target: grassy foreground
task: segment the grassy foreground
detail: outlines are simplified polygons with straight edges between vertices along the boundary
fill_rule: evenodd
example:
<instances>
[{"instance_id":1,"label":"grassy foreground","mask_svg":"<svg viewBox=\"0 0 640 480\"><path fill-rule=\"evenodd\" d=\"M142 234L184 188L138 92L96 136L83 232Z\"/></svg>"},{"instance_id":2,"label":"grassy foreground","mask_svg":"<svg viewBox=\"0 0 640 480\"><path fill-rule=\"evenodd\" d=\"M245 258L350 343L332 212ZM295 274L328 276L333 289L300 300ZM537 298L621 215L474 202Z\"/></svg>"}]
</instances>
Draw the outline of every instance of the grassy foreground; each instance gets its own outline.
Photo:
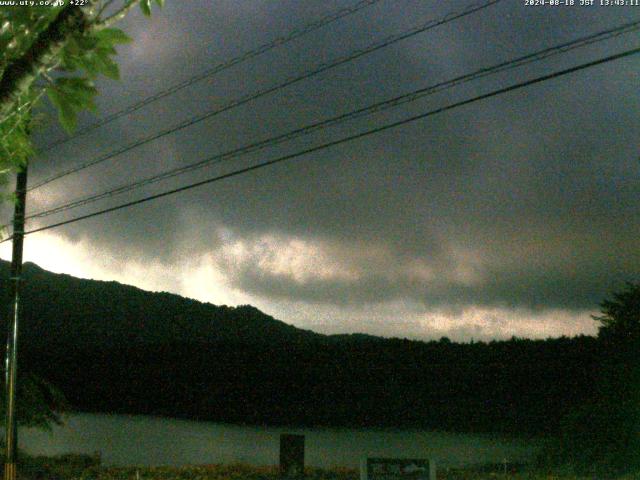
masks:
<instances>
[{"instance_id":1,"label":"grassy foreground","mask_svg":"<svg viewBox=\"0 0 640 480\"><path fill-rule=\"evenodd\" d=\"M174 467L101 467L99 456L75 455L65 455L57 457L23 457L19 471L19 480L37 480L41 479L54 480L280 480L277 467L256 467L244 465L213 465ZM605 480L598 477L583 477L566 474L536 473L498 473L486 468L480 470L470 469L442 470L437 471L437 480ZM305 480L359 480L359 472L353 469L342 468L322 469L308 468L305 472ZM628 475L614 480L640 480L640 475Z\"/></svg>"},{"instance_id":2,"label":"grassy foreground","mask_svg":"<svg viewBox=\"0 0 640 480\"><path fill-rule=\"evenodd\" d=\"M211 465L212 466L186 467L161 467L141 469L130 468L110 469L104 469L96 478L100 480L127 480L131 479L176 480L279 480L278 472L276 467L252 467L240 465L223 466ZM596 477L584 477L548 474L522 473L503 474L460 469L460 470L441 471L437 472L437 480L592 480ZM360 480L359 471L348 469L333 469L329 470L313 469L306 469L305 480ZM640 476L626 476L615 480L632 480L640 479Z\"/></svg>"}]
</instances>

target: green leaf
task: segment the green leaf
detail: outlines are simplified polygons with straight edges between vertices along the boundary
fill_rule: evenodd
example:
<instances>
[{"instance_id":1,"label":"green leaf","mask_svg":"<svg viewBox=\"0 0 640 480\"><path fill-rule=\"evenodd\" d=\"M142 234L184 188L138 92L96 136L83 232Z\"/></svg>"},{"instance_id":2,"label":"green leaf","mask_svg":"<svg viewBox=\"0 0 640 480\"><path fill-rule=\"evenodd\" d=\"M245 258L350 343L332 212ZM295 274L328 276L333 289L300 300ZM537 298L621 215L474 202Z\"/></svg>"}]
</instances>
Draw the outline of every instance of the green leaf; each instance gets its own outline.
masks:
<instances>
[{"instance_id":1,"label":"green leaf","mask_svg":"<svg viewBox=\"0 0 640 480\"><path fill-rule=\"evenodd\" d=\"M95 52L95 56L99 73L103 74L109 78L116 80L120 79L119 73L119 69L117 63L110 57L111 51L109 50L97 49Z\"/></svg>"},{"instance_id":2,"label":"green leaf","mask_svg":"<svg viewBox=\"0 0 640 480\"><path fill-rule=\"evenodd\" d=\"M57 109L60 122L67 132L71 133L76 127L78 113L82 110L87 109L95 111L96 106L94 101L97 91L91 81L86 78L74 77L72 78L60 78L56 79L55 84L47 88L47 94L52 103Z\"/></svg>"},{"instance_id":3,"label":"green leaf","mask_svg":"<svg viewBox=\"0 0 640 480\"><path fill-rule=\"evenodd\" d=\"M101 73L101 62L95 52L91 51L87 52L80 56L72 57L72 61L82 68L93 78L94 78Z\"/></svg>"},{"instance_id":4,"label":"green leaf","mask_svg":"<svg viewBox=\"0 0 640 480\"><path fill-rule=\"evenodd\" d=\"M91 50L97 47L100 40L94 36L86 35L81 36L77 36L76 39L78 45L81 51Z\"/></svg>"},{"instance_id":5,"label":"green leaf","mask_svg":"<svg viewBox=\"0 0 640 480\"><path fill-rule=\"evenodd\" d=\"M165 7L164 6L165 1L163 0L155 0L156 4L161 8Z\"/></svg>"},{"instance_id":6,"label":"green leaf","mask_svg":"<svg viewBox=\"0 0 640 480\"><path fill-rule=\"evenodd\" d=\"M113 46L109 45L101 45L95 49L96 54L100 57L107 57L111 55L116 56L117 52Z\"/></svg>"},{"instance_id":7,"label":"green leaf","mask_svg":"<svg viewBox=\"0 0 640 480\"><path fill-rule=\"evenodd\" d=\"M69 72L74 71L83 67L74 57L69 55L63 54L61 63L59 67L61 71L65 71Z\"/></svg>"},{"instance_id":8,"label":"green leaf","mask_svg":"<svg viewBox=\"0 0 640 480\"><path fill-rule=\"evenodd\" d=\"M60 122L63 127L69 134L73 133L76 129L77 125L77 115L75 111L71 107L67 105L59 110L59 118Z\"/></svg>"},{"instance_id":9,"label":"green leaf","mask_svg":"<svg viewBox=\"0 0 640 480\"><path fill-rule=\"evenodd\" d=\"M118 64L109 57L105 57L102 62L103 66L102 69L102 73L109 78L116 80L120 79L119 69Z\"/></svg>"},{"instance_id":10,"label":"green leaf","mask_svg":"<svg viewBox=\"0 0 640 480\"><path fill-rule=\"evenodd\" d=\"M150 1L152 0L140 0L140 7L142 11L143 14L148 17L151 16L151 10Z\"/></svg>"},{"instance_id":11,"label":"green leaf","mask_svg":"<svg viewBox=\"0 0 640 480\"><path fill-rule=\"evenodd\" d=\"M64 99L60 91L53 86L49 86L46 91L47 95L52 103L57 109L61 109L64 102Z\"/></svg>"},{"instance_id":12,"label":"green leaf","mask_svg":"<svg viewBox=\"0 0 640 480\"><path fill-rule=\"evenodd\" d=\"M59 120L63 127L68 133L72 133L75 129L77 125L77 116L76 111L70 103L68 102L63 93L58 90L54 87L49 87L47 90L47 94L52 103L57 108Z\"/></svg>"},{"instance_id":13,"label":"green leaf","mask_svg":"<svg viewBox=\"0 0 640 480\"><path fill-rule=\"evenodd\" d=\"M105 28L95 33L95 36L102 45L106 45L111 46L117 44L125 44L131 42L131 38L125 34L122 30L114 28Z\"/></svg>"},{"instance_id":14,"label":"green leaf","mask_svg":"<svg viewBox=\"0 0 640 480\"><path fill-rule=\"evenodd\" d=\"M76 38L72 37L67 42L64 47L65 51L66 52L70 55L79 55L82 51L80 47Z\"/></svg>"},{"instance_id":15,"label":"green leaf","mask_svg":"<svg viewBox=\"0 0 640 480\"><path fill-rule=\"evenodd\" d=\"M56 86L59 92L63 94L66 100L78 111L85 109L95 111L96 107L94 101L97 91L90 79L74 77L75 78L61 78L56 80Z\"/></svg>"}]
</instances>

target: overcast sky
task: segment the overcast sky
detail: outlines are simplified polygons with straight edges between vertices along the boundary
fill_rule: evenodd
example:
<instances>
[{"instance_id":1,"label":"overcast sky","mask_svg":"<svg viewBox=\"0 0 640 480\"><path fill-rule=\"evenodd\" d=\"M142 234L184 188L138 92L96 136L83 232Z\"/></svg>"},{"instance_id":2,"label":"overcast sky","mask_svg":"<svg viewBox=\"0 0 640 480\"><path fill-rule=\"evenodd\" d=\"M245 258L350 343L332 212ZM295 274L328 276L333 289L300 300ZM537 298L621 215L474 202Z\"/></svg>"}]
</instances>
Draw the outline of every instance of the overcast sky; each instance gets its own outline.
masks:
<instances>
[{"instance_id":1,"label":"overcast sky","mask_svg":"<svg viewBox=\"0 0 640 480\"><path fill-rule=\"evenodd\" d=\"M132 284L145 289L169 291L216 304L252 304L285 322L324 333L356 332L425 339L447 336L456 340L571 335L596 332L591 316L609 293L640 276L639 56L633 56L475 103L407 125L186 192L27 237L25 257L53 271ZM469 72L640 18L640 7L526 6L524 0L505 1L415 36L62 179L29 193L30 213L177 167ZM416 25L466 9L474 1L382 0L294 41L195 84L112 123L40 155L33 161L30 184L252 92L258 91ZM100 81L99 113L82 117L83 126L355 1L341 0L168 0L165 9L147 20L137 10L120 25L135 41L118 49L122 81ZM454 88L392 110L346 123L252 155L231 160L98 203L32 222L31 227L41 226L260 162L640 45L636 32ZM42 146L64 135L51 119L37 139Z\"/></svg>"}]
</instances>

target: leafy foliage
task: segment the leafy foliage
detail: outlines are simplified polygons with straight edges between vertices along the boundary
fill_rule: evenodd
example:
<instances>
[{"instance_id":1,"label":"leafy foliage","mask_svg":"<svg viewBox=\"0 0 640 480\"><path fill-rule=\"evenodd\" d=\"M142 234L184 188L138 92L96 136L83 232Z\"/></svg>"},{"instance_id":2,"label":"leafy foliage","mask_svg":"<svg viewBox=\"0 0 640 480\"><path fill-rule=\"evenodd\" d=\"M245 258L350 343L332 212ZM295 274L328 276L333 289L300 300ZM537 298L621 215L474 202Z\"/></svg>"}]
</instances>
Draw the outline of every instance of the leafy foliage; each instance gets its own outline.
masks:
<instances>
[{"instance_id":1,"label":"leafy foliage","mask_svg":"<svg viewBox=\"0 0 640 480\"><path fill-rule=\"evenodd\" d=\"M569 465L579 472L589 473L608 478L640 469L640 361L637 356L640 343L640 284L628 283L626 287L601 303L601 315L592 317L600 324L599 335L600 352L594 373L594 390L593 395L566 415L562 421L559 440L553 444L547 454L551 463Z\"/></svg>"},{"instance_id":2,"label":"leafy foliage","mask_svg":"<svg viewBox=\"0 0 640 480\"><path fill-rule=\"evenodd\" d=\"M600 323L599 334L601 337L609 339L613 341L636 341L640 339L640 283L628 283L625 289L619 292L614 293L612 299L608 299L602 302L601 307L601 315L592 317Z\"/></svg>"},{"instance_id":3,"label":"leafy foliage","mask_svg":"<svg viewBox=\"0 0 640 480\"><path fill-rule=\"evenodd\" d=\"M95 99L97 92L93 81L101 75L111 79L118 79L120 74L115 58L117 45L129 42L129 38L122 30L111 28L111 24L119 20L138 2L145 16L151 14L150 0L123 0L119 5L112 0L90 0L87 7L75 7L66 2L52 2L53 6L8 8L0 11L0 83L0 136L0 179L23 165L33 154L30 138L32 111L43 97L48 98L58 113L58 119L66 131L70 133L77 127L78 114L84 110L95 111ZM65 22L73 8L74 21ZM156 0L157 6L162 6L164 1Z\"/></svg>"},{"instance_id":4,"label":"leafy foliage","mask_svg":"<svg viewBox=\"0 0 640 480\"><path fill-rule=\"evenodd\" d=\"M36 94L32 91L22 95L22 100L20 105L13 114L0 123L0 182L5 183L8 175L14 168L20 168L26 164L29 157L33 155L33 149L30 138L30 134L31 116L29 110L30 106L36 99Z\"/></svg>"},{"instance_id":5,"label":"leafy foliage","mask_svg":"<svg viewBox=\"0 0 640 480\"><path fill-rule=\"evenodd\" d=\"M50 383L35 375L31 374L25 374L19 378L16 404L17 408L16 413L19 425L29 427L37 427L50 430L51 424L61 424L61 414L68 406L66 399L60 390L55 387ZM0 416L4 420L5 412L5 390L3 385L0 391Z\"/></svg>"},{"instance_id":6,"label":"leafy foliage","mask_svg":"<svg viewBox=\"0 0 640 480\"><path fill-rule=\"evenodd\" d=\"M51 22L61 12L62 6L37 6L25 8L4 8L0 14L0 71L4 71L7 66L13 61L25 54L25 53L34 42L39 32L43 32Z\"/></svg>"},{"instance_id":7,"label":"leafy foliage","mask_svg":"<svg viewBox=\"0 0 640 480\"><path fill-rule=\"evenodd\" d=\"M66 2L54 2L47 6L19 6L0 10L0 182L6 181L11 172L24 166L34 153L30 135L34 126L33 111L43 97L48 98L57 111L60 123L70 133L76 128L78 114L84 110L96 111L95 98L98 93L93 81L101 75L113 79L119 79L118 65L115 61L116 45L130 42L129 38L123 31L109 26L124 16L136 3L140 3L146 16L151 14L149 1L125 0L119 5L112 0L89 0L87 7L78 7ZM50 384L35 375L22 375L18 384L17 417L21 425L45 427L60 420L58 413L65 405L64 396ZM0 414L4 419L4 404L0 404Z\"/></svg>"},{"instance_id":8,"label":"leafy foliage","mask_svg":"<svg viewBox=\"0 0 640 480\"><path fill-rule=\"evenodd\" d=\"M61 124L69 131L73 131L76 127L78 113L84 109L89 109L95 112L95 104L93 99L97 91L91 82L85 78L57 78L53 85L47 88L47 93L53 105L57 108Z\"/></svg>"}]
</instances>

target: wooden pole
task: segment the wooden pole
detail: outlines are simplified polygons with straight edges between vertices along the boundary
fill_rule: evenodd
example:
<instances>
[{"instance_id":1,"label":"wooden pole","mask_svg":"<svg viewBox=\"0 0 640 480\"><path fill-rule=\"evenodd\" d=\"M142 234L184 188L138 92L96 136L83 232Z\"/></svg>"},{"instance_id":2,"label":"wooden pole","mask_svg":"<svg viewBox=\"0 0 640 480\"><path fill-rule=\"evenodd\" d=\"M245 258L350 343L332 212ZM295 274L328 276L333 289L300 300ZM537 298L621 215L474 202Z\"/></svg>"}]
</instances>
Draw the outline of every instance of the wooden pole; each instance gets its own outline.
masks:
<instances>
[{"instance_id":1,"label":"wooden pole","mask_svg":"<svg viewBox=\"0 0 640 480\"><path fill-rule=\"evenodd\" d=\"M16 182L16 194L13 225L12 257L10 283L12 300L7 332L7 340L5 364L6 410L5 422L6 440L4 475L4 480L16 480L17 439L16 398L18 327L21 310L20 297L20 290L22 271L23 246L26 200L27 178L27 164L18 172Z\"/></svg>"}]
</instances>

